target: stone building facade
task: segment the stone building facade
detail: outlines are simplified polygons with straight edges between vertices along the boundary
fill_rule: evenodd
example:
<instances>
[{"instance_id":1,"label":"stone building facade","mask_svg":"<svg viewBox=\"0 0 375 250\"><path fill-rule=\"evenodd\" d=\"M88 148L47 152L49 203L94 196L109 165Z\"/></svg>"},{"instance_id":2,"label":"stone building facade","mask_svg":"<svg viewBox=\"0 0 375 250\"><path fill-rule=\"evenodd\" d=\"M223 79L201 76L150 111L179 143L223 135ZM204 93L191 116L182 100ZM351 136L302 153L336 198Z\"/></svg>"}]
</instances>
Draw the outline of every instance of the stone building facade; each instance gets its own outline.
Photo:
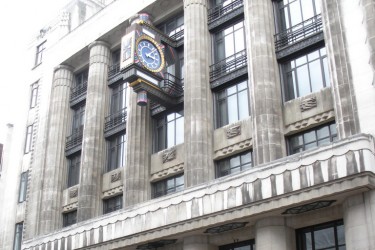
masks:
<instances>
[{"instance_id":1,"label":"stone building facade","mask_svg":"<svg viewBox=\"0 0 375 250\"><path fill-rule=\"evenodd\" d=\"M17 178L21 185L14 185L18 197L0 213L10 213L6 229L1 231L0 246L4 249L50 250L77 249L125 249L225 250L375 249L375 150L374 145L375 125L375 65L374 58L375 2L370 0L144 0L119 0L105 3L73 30L66 28L66 13L57 26L46 30L33 42L30 50L34 65L30 73L30 99ZM81 8L86 1L76 1Z\"/></svg>"}]
</instances>

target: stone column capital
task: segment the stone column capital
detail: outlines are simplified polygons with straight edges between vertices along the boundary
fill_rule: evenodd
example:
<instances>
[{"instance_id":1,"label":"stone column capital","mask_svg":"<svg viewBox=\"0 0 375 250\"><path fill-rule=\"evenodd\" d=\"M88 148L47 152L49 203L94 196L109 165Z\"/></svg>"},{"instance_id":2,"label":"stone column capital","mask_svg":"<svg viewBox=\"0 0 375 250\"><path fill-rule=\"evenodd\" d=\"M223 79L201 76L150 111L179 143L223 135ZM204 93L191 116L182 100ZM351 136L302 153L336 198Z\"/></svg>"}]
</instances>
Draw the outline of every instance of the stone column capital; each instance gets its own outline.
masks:
<instances>
[{"instance_id":1,"label":"stone column capital","mask_svg":"<svg viewBox=\"0 0 375 250\"><path fill-rule=\"evenodd\" d=\"M201 5L205 7L207 7L207 0L184 0L184 6L185 8L191 5L195 5L196 4Z\"/></svg>"},{"instance_id":2,"label":"stone column capital","mask_svg":"<svg viewBox=\"0 0 375 250\"><path fill-rule=\"evenodd\" d=\"M54 73L59 70L67 70L73 72L74 70L75 69L71 66L62 64L57 66L54 68Z\"/></svg>"},{"instance_id":3,"label":"stone column capital","mask_svg":"<svg viewBox=\"0 0 375 250\"><path fill-rule=\"evenodd\" d=\"M90 50L94 47L96 46L100 46L100 45L105 47L110 48L110 44L104 41L95 41L93 42L88 45L88 49Z\"/></svg>"}]
</instances>

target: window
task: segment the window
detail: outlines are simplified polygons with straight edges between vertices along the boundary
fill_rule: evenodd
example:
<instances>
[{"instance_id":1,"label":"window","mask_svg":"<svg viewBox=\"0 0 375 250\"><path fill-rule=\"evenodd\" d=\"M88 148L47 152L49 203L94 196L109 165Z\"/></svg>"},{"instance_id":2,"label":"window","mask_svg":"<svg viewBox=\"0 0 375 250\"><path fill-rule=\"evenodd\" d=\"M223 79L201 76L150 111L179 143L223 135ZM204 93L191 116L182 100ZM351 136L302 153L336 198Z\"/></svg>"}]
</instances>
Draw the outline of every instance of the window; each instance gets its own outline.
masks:
<instances>
[{"instance_id":1,"label":"window","mask_svg":"<svg viewBox=\"0 0 375 250\"><path fill-rule=\"evenodd\" d=\"M155 198L169 194L180 191L184 189L184 176L185 175L181 174L153 183L153 198Z\"/></svg>"},{"instance_id":2,"label":"window","mask_svg":"<svg viewBox=\"0 0 375 250\"><path fill-rule=\"evenodd\" d=\"M122 209L123 199L123 195L120 195L104 200L104 214L112 212L117 210Z\"/></svg>"},{"instance_id":3,"label":"window","mask_svg":"<svg viewBox=\"0 0 375 250\"><path fill-rule=\"evenodd\" d=\"M20 177L19 194L18 202L20 203L26 200L27 183L28 181L28 171L24 172L23 172Z\"/></svg>"},{"instance_id":4,"label":"window","mask_svg":"<svg viewBox=\"0 0 375 250\"><path fill-rule=\"evenodd\" d=\"M336 126L335 122L330 124L324 125L317 128L314 128L291 136L287 139L289 152L290 155L323 145L337 140L337 135Z\"/></svg>"},{"instance_id":5,"label":"window","mask_svg":"<svg viewBox=\"0 0 375 250\"><path fill-rule=\"evenodd\" d=\"M330 82L329 77L327 59L326 50L323 46L323 48L316 50L282 64L282 72L284 84L285 101L287 101L300 97L307 95L310 93L319 91L321 89L330 86Z\"/></svg>"},{"instance_id":6,"label":"window","mask_svg":"<svg viewBox=\"0 0 375 250\"><path fill-rule=\"evenodd\" d=\"M66 227L71 225L76 224L77 220L77 210L76 210L66 213L63 214L63 227Z\"/></svg>"},{"instance_id":7,"label":"window","mask_svg":"<svg viewBox=\"0 0 375 250\"><path fill-rule=\"evenodd\" d=\"M247 81L244 81L228 87L220 91L216 92L215 96L216 98L216 123L218 128L245 118L249 116L249 107L248 88Z\"/></svg>"},{"instance_id":8,"label":"window","mask_svg":"<svg viewBox=\"0 0 375 250\"><path fill-rule=\"evenodd\" d=\"M108 155L107 170L108 172L121 167L125 166L126 162L126 134L120 134L109 139L108 144Z\"/></svg>"},{"instance_id":9,"label":"window","mask_svg":"<svg viewBox=\"0 0 375 250\"><path fill-rule=\"evenodd\" d=\"M180 14L170 19L165 23L159 26L159 29L166 34L176 40L178 40L182 38L184 34L183 35L184 25L184 18L183 14Z\"/></svg>"},{"instance_id":10,"label":"window","mask_svg":"<svg viewBox=\"0 0 375 250\"><path fill-rule=\"evenodd\" d=\"M36 51L35 66L36 66L42 63L43 55L45 48L45 46L46 42L41 43L39 46L38 45Z\"/></svg>"},{"instance_id":11,"label":"window","mask_svg":"<svg viewBox=\"0 0 375 250\"><path fill-rule=\"evenodd\" d=\"M38 83L35 83L31 85L31 91L30 102L30 106L29 104L30 109L36 107L37 103L38 89Z\"/></svg>"},{"instance_id":12,"label":"window","mask_svg":"<svg viewBox=\"0 0 375 250\"><path fill-rule=\"evenodd\" d=\"M320 5L320 0L278 0L277 3L277 13L279 21L279 30L283 31L288 29L299 24L307 21L313 17L320 14L321 10ZM306 23L303 25L307 25L310 23ZM302 28L298 26L297 29Z\"/></svg>"},{"instance_id":13,"label":"window","mask_svg":"<svg viewBox=\"0 0 375 250\"><path fill-rule=\"evenodd\" d=\"M214 61L217 62L227 59L227 63L231 62L238 57L243 55L243 53L246 53L245 48L245 41L244 24L244 20L237 23L220 31L215 34L214 39L215 56Z\"/></svg>"},{"instance_id":14,"label":"window","mask_svg":"<svg viewBox=\"0 0 375 250\"><path fill-rule=\"evenodd\" d=\"M255 250L255 241L253 240L249 240L247 241L239 242L222 246L219 247L219 250Z\"/></svg>"},{"instance_id":15,"label":"window","mask_svg":"<svg viewBox=\"0 0 375 250\"><path fill-rule=\"evenodd\" d=\"M343 222L341 219L340 221L336 221L323 224L317 225L312 226L296 230L297 246L297 250L324 249L337 249L342 250L346 249L345 238L345 234Z\"/></svg>"},{"instance_id":16,"label":"window","mask_svg":"<svg viewBox=\"0 0 375 250\"><path fill-rule=\"evenodd\" d=\"M80 167L81 155L79 154L75 154L77 155L74 155L68 159L68 177L67 186L68 188L78 184L79 183Z\"/></svg>"},{"instance_id":17,"label":"window","mask_svg":"<svg viewBox=\"0 0 375 250\"><path fill-rule=\"evenodd\" d=\"M184 142L184 119L183 114L184 116L183 110L178 112L165 115L155 121L155 135L154 139L155 139L154 145L155 149L154 151L157 152Z\"/></svg>"},{"instance_id":18,"label":"window","mask_svg":"<svg viewBox=\"0 0 375 250\"><path fill-rule=\"evenodd\" d=\"M121 59L120 60L121 54L121 50L119 49L117 50L112 52L111 57L111 65L115 65L119 64Z\"/></svg>"},{"instance_id":19,"label":"window","mask_svg":"<svg viewBox=\"0 0 375 250\"><path fill-rule=\"evenodd\" d=\"M26 154L30 152L32 148L32 139L33 129L33 125L29 125L31 126L27 126L26 133L25 145L24 149L24 153Z\"/></svg>"},{"instance_id":20,"label":"window","mask_svg":"<svg viewBox=\"0 0 375 250\"><path fill-rule=\"evenodd\" d=\"M81 105L77 107L73 110L72 132L72 134L78 133L82 130L84 123L85 106L83 105Z\"/></svg>"},{"instance_id":21,"label":"window","mask_svg":"<svg viewBox=\"0 0 375 250\"><path fill-rule=\"evenodd\" d=\"M19 223L18 222L15 226L15 232L14 239L13 250L21 250L22 239L23 229L23 222Z\"/></svg>"},{"instance_id":22,"label":"window","mask_svg":"<svg viewBox=\"0 0 375 250\"><path fill-rule=\"evenodd\" d=\"M111 114L114 114L123 112L126 107L126 101L127 87L127 83L123 83L118 85L112 89L111 104Z\"/></svg>"},{"instance_id":23,"label":"window","mask_svg":"<svg viewBox=\"0 0 375 250\"><path fill-rule=\"evenodd\" d=\"M80 86L86 85L88 80L88 69L86 69L81 72L75 75L75 87Z\"/></svg>"},{"instance_id":24,"label":"window","mask_svg":"<svg viewBox=\"0 0 375 250\"><path fill-rule=\"evenodd\" d=\"M244 170L248 169L252 167L252 153L249 151L221 160L217 162L217 167L216 176L219 177L225 176L230 174L237 173Z\"/></svg>"}]
</instances>

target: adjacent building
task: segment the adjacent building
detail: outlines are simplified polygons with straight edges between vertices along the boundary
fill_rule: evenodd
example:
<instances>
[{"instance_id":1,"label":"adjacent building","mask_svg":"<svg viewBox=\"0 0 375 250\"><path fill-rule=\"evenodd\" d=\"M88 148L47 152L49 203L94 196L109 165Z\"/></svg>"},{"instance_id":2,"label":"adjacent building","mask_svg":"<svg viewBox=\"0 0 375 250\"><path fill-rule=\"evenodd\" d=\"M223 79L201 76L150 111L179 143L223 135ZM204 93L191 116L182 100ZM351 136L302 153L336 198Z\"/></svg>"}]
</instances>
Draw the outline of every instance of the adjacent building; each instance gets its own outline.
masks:
<instances>
[{"instance_id":1,"label":"adjacent building","mask_svg":"<svg viewBox=\"0 0 375 250\"><path fill-rule=\"evenodd\" d=\"M375 2L370 0L131 0L104 1L76 0L67 5L56 20L42 29L30 47L30 59L28 112L22 133L22 152L12 159L13 174L0 177L11 192L3 192L1 210L0 248L36 250L95 249L257 250L354 249L375 249L375 125ZM3 171L10 168L10 164L4 164Z\"/></svg>"}]
</instances>

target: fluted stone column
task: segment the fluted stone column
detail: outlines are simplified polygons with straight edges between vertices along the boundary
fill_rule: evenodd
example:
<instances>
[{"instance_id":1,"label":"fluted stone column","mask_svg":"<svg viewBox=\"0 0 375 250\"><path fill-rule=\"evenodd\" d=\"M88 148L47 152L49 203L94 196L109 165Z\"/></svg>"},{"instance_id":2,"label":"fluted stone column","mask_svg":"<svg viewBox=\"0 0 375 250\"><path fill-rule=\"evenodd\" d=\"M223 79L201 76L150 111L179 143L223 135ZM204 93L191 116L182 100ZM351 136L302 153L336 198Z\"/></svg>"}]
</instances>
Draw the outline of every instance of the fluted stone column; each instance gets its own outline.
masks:
<instances>
[{"instance_id":1,"label":"fluted stone column","mask_svg":"<svg viewBox=\"0 0 375 250\"><path fill-rule=\"evenodd\" d=\"M375 1L373 0L360 0L363 9L364 15L364 23L366 28L367 34L367 42L370 52L370 65L372 66L373 74L373 85L375 85Z\"/></svg>"},{"instance_id":2,"label":"fluted stone column","mask_svg":"<svg viewBox=\"0 0 375 250\"><path fill-rule=\"evenodd\" d=\"M253 124L253 150L254 164L257 165L275 160L284 156L286 152L283 132L282 99L279 74L275 52L274 41L274 18L272 6L272 1L256 0L244 0L244 7L248 61L250 99L251 113Z\"/></svg>"},{"instance_id":3,"label":"fluted stone column","mask_svg":"<svg viewBox=\"0 0 375 250\"><path fill-rule=\"evenodd\" d=\"M184 40L185 70L184 107L184 137L185 155L184 159L185 175L185 186L188 187L202 183L214 178L214 172L212 156L212 145L213 141L212 132L213 127L212 122L212 96L209 81L209 54L210 50L209 43L209 35L207 23L207 0L184 0L184 18L185 36Z\"/></svg>"},{"instance_id":4,"label":"fluted stone column","mask_svg":"<svg viewBox=\"0 0 375 250\"><path fill-rule=\"evenodd\" d=\"M375 214L375 191L373 190L360 194L355 195L346 199L343 204L344 215L345 239L346 245L346 249L350 250L359 249L375 249L375 220L374 222Z\"/></svg>"},{"instance_id":5,"label":"fluted stone column","mask_svg":"<svg viewBox=\"0 0 375 250\"><path fill-rule=\"evenodd\" d=\"M285 218L281 217L271 217L259 220L256 224L256 237L255 235L256 249L259 250L290 250L295 249L295 238L293 229L285 225Z\"/></svg>"},{"instance_id":6,"label":"fluted stone column","mask_svg":"<svg viewBox=\"0 0 375 250\"><path fill-rule=\"evenodd\" d=\"M130 206L145 201L149 199L150 189L149 177L150 171L150 160L152 140L151 131L151 118L149 108L149 106L143 107L138 106L136 100L137 94L131 91L129 98L128 116L127 125L127 156L126 161L124 183L125 190L124 193L124 206Z\"/></svg>"},{"instance_id":7,"label":"fluted stone column","mask_svg":"<svg viewBox=\"0 0 375 250\"><path fill-rule=\"evenodd\" d=\"M50 105L47 141L46 155L45 162L44 179L42 191L39 234L44 234L53 231L61 226L62 199L62 195L64 175L63 170L66 169L65 150L65 145L68 129L68 123L70 112L70 92L73 80L73 75L72 68L68 66L62 65L55 68L53 81L51 101Z\"/></svg>"},{"instance_id":8,"label":"fluted stone column","mask_svg":"<svg viewBox=\"0 0 375 250\"><path fill-rule=\"evenodd\" d=\"M80 177L80 182L78 198L78 204L77 221L83 221L99 215L101 208L101 176L106 154L105 147L105 141L103 132L108 92L109 92L107 84L108 74L108 68L110 52L108 43L97 41L89 45L90 55L90 60L86 101L85 118L84 122Z\"/></svg>"},{"instance_id":9,"label":"fluted stone column","mask_svg":"<svg viewBox=\"0 0 375 250\"><path fill-rule=\"evenodd\" d=\"M192 236L186 237L184 239L183 246L183 250L218 250L218 247L210 244L207 236L197 235L196 236Z\"/></svg>"},{"instance_id":10,"label":"fluted stone column","mask_svg":"<svg viewBox=\"0 0 375 250\"><path fill-rule=\"evenodd\" d=\"M322 15L325 41L329 63L329 69L331 85L333 95L335 111L335 116L339 138L342 139L351 136L360 132L360 128L358 116L358 112L355 93L351 75L351 67L346 47L346 40L345 36L350 35L350 33L345 32L342 17L341 5L345 1L329 0L322 1Z\"/></svg>"}]
</instances>

